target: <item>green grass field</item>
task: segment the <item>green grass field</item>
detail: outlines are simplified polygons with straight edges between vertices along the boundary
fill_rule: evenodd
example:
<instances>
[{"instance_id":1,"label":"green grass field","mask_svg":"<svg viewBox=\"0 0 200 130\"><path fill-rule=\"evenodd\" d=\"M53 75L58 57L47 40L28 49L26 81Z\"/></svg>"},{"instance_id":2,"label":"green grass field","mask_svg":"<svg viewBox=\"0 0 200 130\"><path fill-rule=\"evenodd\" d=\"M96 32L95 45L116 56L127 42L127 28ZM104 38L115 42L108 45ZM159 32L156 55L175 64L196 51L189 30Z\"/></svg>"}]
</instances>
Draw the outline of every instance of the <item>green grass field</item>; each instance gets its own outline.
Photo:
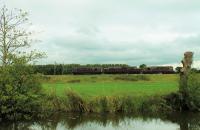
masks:
<instances>
[{"instance_id":1,"label":"green grass field","mask_svg":"<svg viewBox=\"0 0 200 130\"><path fill-rule=\"evenodd\" d=\"M56 91L57 96L62 96L66 93L65 92L71 89L71 90L75 91L80 94L83 98L89 98L99 96L132 96L136 97L149 96L159 95L157 96L168 94L172 92L176 92L178 89L178 75L173 74L171 75L165 75L159 74L161 75L145 75L145 78L149 79L148 80L144 80L140 79L139 80L135 80L136 75L76 75L54 76L49 76L43 82L43 87L44 91L48 93L52 91Z\"/></svg>"}]
</instances>

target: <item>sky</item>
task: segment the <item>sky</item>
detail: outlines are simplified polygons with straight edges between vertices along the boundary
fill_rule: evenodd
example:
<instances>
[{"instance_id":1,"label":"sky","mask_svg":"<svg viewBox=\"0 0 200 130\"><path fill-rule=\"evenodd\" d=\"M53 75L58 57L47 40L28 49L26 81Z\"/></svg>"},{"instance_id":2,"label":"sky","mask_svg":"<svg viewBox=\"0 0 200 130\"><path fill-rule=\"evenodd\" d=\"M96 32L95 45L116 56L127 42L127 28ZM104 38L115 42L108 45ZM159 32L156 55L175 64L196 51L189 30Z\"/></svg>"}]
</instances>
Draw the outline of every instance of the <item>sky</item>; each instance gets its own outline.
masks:
<instances>
[{"instance_id":1,"label":"sky","mask_svg":"<svg viewBox=\"0 0 200 130\"><path fill-rule=\"evenodd\" d=\"M113 63L134 65L139 65L144 63L148 65L171 65L175 66L179 65L185 51L190 51L194 52L194 67L200 68L200 0L0 0L0 4L5 4L9 9L16 8L29 12L29 19L32 24L29 28L38 32L35 37L42 42L34 44L32 48L37 49L46 53L48 57L39 61L38 64L63 63L68 64L72 63L85 64L100 64Z\"/></svg>"}]
</instances>

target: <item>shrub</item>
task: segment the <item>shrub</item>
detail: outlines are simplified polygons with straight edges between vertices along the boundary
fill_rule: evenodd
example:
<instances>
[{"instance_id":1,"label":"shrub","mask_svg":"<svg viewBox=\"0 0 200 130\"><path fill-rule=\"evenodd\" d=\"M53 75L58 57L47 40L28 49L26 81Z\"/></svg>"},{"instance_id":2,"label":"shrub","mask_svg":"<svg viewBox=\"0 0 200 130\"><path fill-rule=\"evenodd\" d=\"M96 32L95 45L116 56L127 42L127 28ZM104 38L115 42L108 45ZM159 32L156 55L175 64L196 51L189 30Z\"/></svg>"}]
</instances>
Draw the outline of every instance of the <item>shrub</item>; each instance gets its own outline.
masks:
<instances>
[{"instance_id":1,"label":"shrub","mask_svg":"<svg viewBox=\"0 0 200 130\"><path fill-rule=\"evenodd\" d=\"M182 111L200 111L200 76L198 74L194 73L190 73L187 80L187 84L183 84L187 87L185 87L185 91L178 91L180 92L170 94L165 97L166 102L167 100L167 105L169 105L173 110Z\"/></svg>"},{"instance_id":2,"label":"shrub","mask_svg":"<svg viewBox=\"0 0 200 130\"><path fill-rule=\"evenodd\" d=\"M198 108L200 111L200 76L198 74L194 73L193 73L189 75L188 84L188 96L186 100L188 103L188 105L189 109L193 110L197 110Z\"/></svg>"},{"instance_id":3,"label":"shrub","mask_svg":"<svg viewBox=\"0 0 200 130\"><path fill-rule=\"evenodd\" d=\"M153 96L155 97L150 97L146 99L143 101L142 102L141 107L140 105L139 111L143 113L150 114L166 113L172 112L172 110L170 106L166 104L168 103L166 101L163 97L157 96Z\"/></svg>"},{"instance_id":4,"label":"shrub","mask_svg":"<svg viewBox=\"0 0 200 130\"><path fill-rule=\"evenodd\" d=\"M29 119L33 117L33 116L37 116L40 108L40 96L41 84L40 84L38 75L33 74L32 68L30 66L18 63L13 65L5 66L0 68L0 118L3 119L7 119L11 120L23 118Z\"/></svg>"},{"instance_id":5,"label":"shrub","mask_svg":"<svg viewBox=\"0 0 200 130\"><path fill-rule=\"evenodd\" d=\"M166 105L170 107L172 110L177 111L182 111L183 101L183 97L181 93L177 92L178 93L172 93L168 95L165 96L164 99L166 101Z\"/></svg>"}]
</instances>

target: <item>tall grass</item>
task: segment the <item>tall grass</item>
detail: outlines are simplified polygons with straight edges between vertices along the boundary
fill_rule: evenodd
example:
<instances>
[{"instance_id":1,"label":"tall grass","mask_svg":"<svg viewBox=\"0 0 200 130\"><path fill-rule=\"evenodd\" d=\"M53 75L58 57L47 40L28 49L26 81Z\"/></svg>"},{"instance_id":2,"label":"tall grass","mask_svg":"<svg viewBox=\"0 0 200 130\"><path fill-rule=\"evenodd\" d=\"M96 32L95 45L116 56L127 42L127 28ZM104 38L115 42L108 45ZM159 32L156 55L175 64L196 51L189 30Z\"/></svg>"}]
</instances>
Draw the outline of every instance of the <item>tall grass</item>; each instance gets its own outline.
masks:
<instances>
[{"instance_id":1,"label":"tall grass","mask_svg":"<svg viewBox=\"0 0 200 130\"><path fill-rule=\"evenodd\" d=\"M145 97L140 99L135 97L127 96L100 96L94 97L88 100L86 100L76 92L75 92L71 90L66 90L65 94L66 95L62 97L56 96L56 95L54 91L48 95L47 101L42 105L46 106L51 111L62 111L69 112L90 113L130 113L145 112L156 113L162 110L165 110L161 107L166 107L161 105L165 103L163 102L162 97Z\"/></svg>"},{"instance_id":2,"label":"tall grass","mask_svg":"<svg viewBox=\"0 0 200 130\"><path fill-rule=\"evenodd\" d=\"M80 95L79 95L75 92L71 90L70 91L66 91L66 95L68 100L69 108L70 111L75 112L83 112L87 111L87 107L86 103Z\"/></svg>"}]
</instances>

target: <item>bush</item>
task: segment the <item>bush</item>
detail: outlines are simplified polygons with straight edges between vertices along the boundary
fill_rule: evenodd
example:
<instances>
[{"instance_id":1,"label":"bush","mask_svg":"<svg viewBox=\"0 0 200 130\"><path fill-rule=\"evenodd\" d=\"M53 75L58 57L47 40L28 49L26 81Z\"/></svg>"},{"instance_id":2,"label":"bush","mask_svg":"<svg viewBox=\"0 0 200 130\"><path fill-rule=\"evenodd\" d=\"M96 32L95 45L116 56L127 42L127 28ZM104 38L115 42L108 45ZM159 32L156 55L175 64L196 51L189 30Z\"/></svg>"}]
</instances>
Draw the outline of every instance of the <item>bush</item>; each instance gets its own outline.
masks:
<instances>
[{"instance_id":1,"label":"bush","mask_svg":"<svg viewBox=\"0 0 200 130\"><path fill-rule=\"evenodd\" d=\"M199 109L200 111L200 76L198 74L194 73L193 73L189 75L188 84L188 97L187 101L190 109L192 110L196 110Z\"/></svg>"},{"instance_id":2,"label":"bush","mask_svg":"<svg viewBox=\"0 0 200 130\"><path fill-rule=\"evenodd\" d=\"M39 111L40 105L40 95L41 85L39 81L39 76L34 74L33 73L32 69L29 65L25 65L20 63L10 65L1 67L0 70L0 118L3 119L7 119L12 120L24 118L29 119L33 117L33 116L37 116Z\"/></svg>"},{"instance_id":3,"label":"bush","mask_svg":"<svg viewBox=\"0 0 200 130\"><path fill-rule=\"evenodd\" d=\"M172 93L168 95L165 96L164 99L166 101L166 105L170 107L172 110L177 111L182 111L183 101L183 97L181 93L177 92L178 93Z\"/></svg>"},{"instance_id":4,"label":"bush","mask_svg":"<svg viewBox=\"0 0 200 130\"><path fill-rule=\"evenodd\" d=\"M198 74L194 73L190 73L187 80L187 84L182 84L185 86L184 91L178 91L180 92L170 94L165 97L166 102L167 100L167 105L169 105L173 110L180 111L200 111L200 76Z\"/></svg>"},{"instance_id":5,"label":"bush","mask_svg":"<svg viewBox=\"0 0 200 130\"><path fill-rule=\"evenodd\" d=\"M142 103L139 109L140 109L139 111L143 113L150 114L154 114L165 113L172 112L172 110L170 106L166 104L168 103L167 102L163 97L157 96L153 97L150 97L142 102Z\"/></svg>"}]
</instances>

